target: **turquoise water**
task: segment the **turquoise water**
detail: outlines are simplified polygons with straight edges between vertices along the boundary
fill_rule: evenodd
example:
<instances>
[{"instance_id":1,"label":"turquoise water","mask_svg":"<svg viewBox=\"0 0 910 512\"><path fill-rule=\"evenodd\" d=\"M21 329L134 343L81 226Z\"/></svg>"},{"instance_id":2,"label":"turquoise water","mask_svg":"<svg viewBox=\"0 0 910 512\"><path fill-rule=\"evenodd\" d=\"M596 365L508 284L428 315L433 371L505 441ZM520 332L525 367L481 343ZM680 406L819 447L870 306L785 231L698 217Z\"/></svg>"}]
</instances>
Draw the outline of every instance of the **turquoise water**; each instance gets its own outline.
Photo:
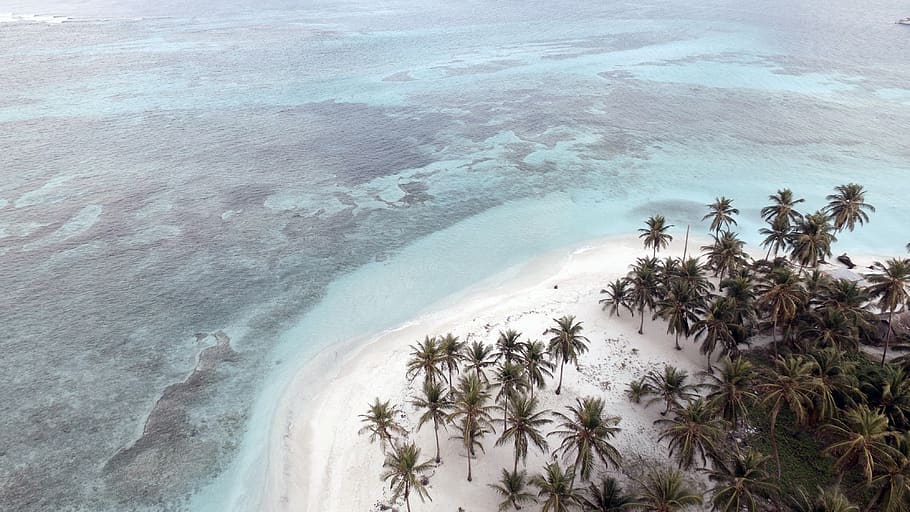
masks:
<instances>
[{"instance_id":1,"label":"turquoise water","mask_svg":"<svg viewBox=\"0 0 910 512\"><path fill-rule=\"evenodd\" d=\"M745 239L755 242L766 195L788 185L817 209L834 185L858 180L878 210L869 225L841 237L834 250L899 253L909 240L910 143L910 29L892 23L906 14L897 0L855 7L851 2L711 1L695 7L682 2L467 2L452 6L439 2L194 2L77 2L12 0L1 9L0 54L8 56L0 82L0 326L0 508L14 510L254 510L275 394L311 354L345 340L394 327L450 294L532 257L595 237L633 231L650 214L662 212L675 224L700 230L704 204L721 194L735 198ZM68 16L66 23L26 22L20 14ZM217 330L230 337L230 350L215 344Z\"/></svg>"}]
</instances>

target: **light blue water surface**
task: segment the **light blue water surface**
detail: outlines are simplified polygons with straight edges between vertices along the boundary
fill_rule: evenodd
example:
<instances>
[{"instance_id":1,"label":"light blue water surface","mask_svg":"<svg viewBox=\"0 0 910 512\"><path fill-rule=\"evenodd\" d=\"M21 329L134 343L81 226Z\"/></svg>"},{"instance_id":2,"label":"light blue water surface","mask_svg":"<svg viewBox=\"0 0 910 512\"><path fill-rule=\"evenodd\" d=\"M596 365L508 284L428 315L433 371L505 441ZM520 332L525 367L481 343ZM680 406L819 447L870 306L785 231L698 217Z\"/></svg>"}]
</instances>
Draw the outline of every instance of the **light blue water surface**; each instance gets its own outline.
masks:
<instances>
[{"instance_id":1,"label":"light blue water surface","mask_svg":"<svg viewBox=\"0 0 910 512\"><path fill-rule=\"evenodd\" d=\"M0 508L14 510L255 510L264 463L262 456L277 393L309 356L334 344L396 326L442 298L531 257L604 235L630 233L654 212L699 231L705 203L722 194L735 199L744 239L758 242L759 210L776 189L789 186L815 210L835 185L859 181L878 210L869 225L841 237L834 250L900 254L909 238L910 140L910 31L892 21L907 14L896 0L858 6L846 1L712 0L693 7L687 2L438 2L429 0L284 2L83 2L11 0L0 12L68 16L67 23L0 23L0 55L6 56L0 83L0 326ZM230 350L206 334L219 331L230 337Z\"/></svg>"}]
</instances>

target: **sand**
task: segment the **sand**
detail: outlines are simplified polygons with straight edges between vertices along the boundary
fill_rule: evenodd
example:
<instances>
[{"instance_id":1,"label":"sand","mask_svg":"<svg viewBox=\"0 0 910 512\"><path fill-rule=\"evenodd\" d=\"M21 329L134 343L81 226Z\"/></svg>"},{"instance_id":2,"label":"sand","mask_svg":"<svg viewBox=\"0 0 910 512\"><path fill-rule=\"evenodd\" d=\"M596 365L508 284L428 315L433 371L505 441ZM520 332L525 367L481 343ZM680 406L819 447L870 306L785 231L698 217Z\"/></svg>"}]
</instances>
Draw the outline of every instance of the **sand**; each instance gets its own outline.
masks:
<instances>
[{"instance_id":1,"label":"sand","mask_svg":"<svg viewBox=\"0 0 910 512\"><path fill-rule=\"evenodd\" d=\"M579 370L567 364L561 396L554 395L555 381L539 394L543 408L562 411L578 397L595 396L605 399L609 414L621 417L621 431L613 442L629 464L666 460L666 450L656 442L657 432L653 425L662 409L658 403L649 407L630 403L623 394L628 382L669 362L694 374L708 365L694 343L681 341L684 351L677 351L663 321L645 321L644 335L637 334L639 318L623 312L622 317L610 317L597 302L608 282L626 274L630 263L647 254L637 237L614 237L546 256L475 286L409 323L368 340L350 343L339 358L337 346L308 364L284 393L270 438L268 471L260 510L342 512L373 510L390 499L389 487L379 479L384 459L380 447L357 433L362 425L358 415L363 414L374 397L393 401L406 413L402 421L429 460L435 453L432 424L414 433L419 414L409 401L420 391L421 381L409 382L404 376L411 345L427 336L453 333L463 339L494 343L499 331L511 328L523 333L522 339L548 339L542 333L553 324L553 318L575 314L590 341L590 351L581 357ZM501 468L513 466L510 446L494 447L495 435L485 439L485 452L472 462L474 480L466 482L466 458L459 441L449 439L455 430L440 432L442 463L429 474L431 501L411 500L414 511L491 511L500 503L496 492L486 485L497 481ZM550 456L533 450L526 461L529 474L537 473ZM681 256L683 243L677 240L660 256ZM689 251L705 241L689 240ZM550 438L551 449L558 444L557 438Z\"/></svg>"},{"instance_id":2,"label":"sand","mask_svg":"<svg viewBox=\"0 0 910 512\"><path fill-rule=\"evenodd\" d=\"M455 334L463 340L494 343L500 330L513 329L523 333L522 339L548 339L542 334L562 315L574 315L583 325L591 350L580 358L579 370L567 364L561 397L554 394L555 381L539 394L543 408L561 412L578 397L595 396L606 400L608 413L620 417L621 431L613 441L629 466L640 466L666 462L666 448L657 442L658 433L653 424L663 407L659 403L648 406L629 403L624 394L627 383L669 362L693 375L707 368L707 361L692 341L681 340L683 351L674 350L673 337L666 334L666 322L645 318L644 335L637 334L639 319L623 312L621 317L612 317L597 304L607 283L626 274L637 257L648 255L638 238L629 236L603 239L542 257L476 285L434 307L419 318L372 338L355 340L322 353L298 373L283 395L270 435L267 472L260 511L343 512L377 510L380 503L388 503L391 494L380 478L384 457L378 444L357 433L362 425L360 418L375 397L396 403L406 415L401 420L428 460L436 454L432 424L415 433L419 412L409 403L420 391L421 381L409 382L404 376L411 345L429 335ZM489 484L498 481L501 469L513 466L510 446L494 447L495 435L484 440L485 452L472 462L474 482L466 482L466 455L452 429L440 432L442 463L428 474L431 500L423 504L414 496L411 504L414 511L494 511L500 500ZM529 474L538 473L551 456L531 449L526 468ZM658 256L681 256L684 244L679 239ZM689 240L689 253L709 240L698 237ZM551 450L558 444L557 438L550 438ZM873 257L859 257L866 266Z\"/></svg>"}]
</instances>

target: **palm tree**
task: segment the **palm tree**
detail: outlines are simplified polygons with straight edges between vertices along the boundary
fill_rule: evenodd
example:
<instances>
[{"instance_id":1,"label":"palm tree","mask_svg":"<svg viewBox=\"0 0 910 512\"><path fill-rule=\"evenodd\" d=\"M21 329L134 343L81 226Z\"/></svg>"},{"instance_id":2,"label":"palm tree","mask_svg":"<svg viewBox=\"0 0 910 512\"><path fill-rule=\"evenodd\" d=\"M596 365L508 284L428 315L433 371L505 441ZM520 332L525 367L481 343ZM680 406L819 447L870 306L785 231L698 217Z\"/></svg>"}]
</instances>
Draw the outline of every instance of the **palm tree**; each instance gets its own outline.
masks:
<instances>
[{"instance_id":1,"label":"palm tree","mask_svg":"<svg viewBox=\"0 0 910 512\"><path fill-rule=\"evenodd\" d=\"M816 496L809 496L804 489L799 489L796 495L791 500L791 509L794 512L858 512L859 508L851 502L841 491L839 487L824 490L819 488Z\"/></svg>"},{"instance_id":2,"label":"palm tree","mask_svg":"<svg viewBox=\"0 0 910 512\"><path fill-rule=\"evenodd\" d=\"M493 431L492 420L490 413L493 408L489 403L490 394L485 385L476 374L468 374L460 379L456 394L456 400L453 406L453 412L448 416L449 421L455 423L461 434L460 438L466 450L468 469L467 480L472 481L471 460L475 453L475 447L479 447L483 450L480 440L487 433Z\"/></svg>"},{"instance_id":3,"label":"palm tree","mask_svg":"<svg viewBox=\"0 0 910 512\"><path fill-rule=\"evenodd\" d=\"M655 469L648 473L644 479L639 483L638 500L634 505L646 511L659 512L674 512L684 510L693 506L702 505L703 497L691 487L680 471L673 469Z\"/></svg>"},{"instance_id":4,"label":"palm tree","mask_svg":"<svg viewBox=\"0 0 910 512\"><path fill-rule=\"evenodd\" d=\"M690 470L696 463L696 455L701 459L701 467L706 467L708 458L717 459L721 452L721 443L727 429L726 421L715 416L716 412L705 399L697 399L680 408L675 409L673 417L669 419L659 419L654 423L661 426L661 433L657 441L669 440L669 453L671 457L675 457L681 469Z\"/></svg>"},{"instance_id":5,"label":"palm tree","mask_svg":"<svg viewBox=\"0 0 910 512\"><path fill-rule=\"evenodd\" d=\"M516 510L521 510L521 503L535 502L537 501L533 494L527 491L528 485L527 475L526 471L518 472L516 469L511 472L504 468L502 468L501 477L498 484L488 484L488 486L494 489L500 496L504 498L498 507L498 512L503 512L511 506Z\"/></svg>"},{"instance_id":6,"label":"palm tree","mask_svg":"<svg viewBox=\"0 0 910 512\"><path fill-rule=\"evenodd\" d=\"M833 308L825 308L811 312L808 318L809 322L800 334L804 339L811 340L816 347L835 347L841 350L855 351L858 347L858 335L853 326L844 314Z\"/></svg>"},{"instance_id":7,"label":"palm tree","mask_svg":"<svg viewBox=\"0 0 910 512\"><path fill-rule=\"evenodd\" d=\"M647 377L642 377L629 383L625 393L630 402L638 404L640 403L643 397L653 394L654 391L647 379Z\"/></svg>"},{"instance_id":8,"label":"palm tree","mask_svg":"<svg viewBox=\"0 0 910 512\"><path fill-rule=\"evenodd\" d=\"M701 250L706 252L709 267L714 269L715 275L723 279L724 275L733 275L734 272L746 264L746 256L743 248L745 244L736 234L729 231L725 231L721 233L712 234L713 244L702 246Z\"/></svg>"},{"instance_id":9,"label":"palm tree","mask_svg":"<svg viewBox=\"0 0 910 512\"><path fill-rule=\"evenodd\" d=\"M753 281L753 277L750 271L742 270L739 273L720 282L719 288L730 303L733 315L733 323L741 328L739 335L744 337L737 342L744 342L756 320L755 298L756 298Z\"/></svg>"},{"instance_id":10,"label":"palm tree","mask_svg":"<svg viewBox=\"0 0 910 512\"><path fill-rule=\"evenodd\" d=\"M743 420L747 417L750 406L757 401L757 396L753 389L753 383L755 376L754 366L749 361L739 357L732 359L725 357L715 369L715 373L706 375L706 381L704 385L707 391L706 398L713 407L720 412L723 418L736 428L741 427Z\"/></svg>"},{"instance_id":11,"label":"palm tree","mask_svg":"<svg viewBox=\"0 0 910 512\"><path fill-rule=\"evenodd\" d=\"M440 360L440 365L446 369L448 373L447 383L448 383L450 394L454 392L453 372L459 371L459 365L463 359L463 352L467 343L458 340L460 339L451 333L447 333L439 342Z\"/></svg>"},{"instance_id":12,"label":"palm tree","mask_svg":"<svg viewBox=\"0 0 910 512\"><path fill-rule=\"evenodd\" d=\"M654 320L658 317L664 318L668 323L667 334L675 334L675 346L676 350L683 350L678 341L681 333L687 338L691 333L691 325L698 321L701 307L702 296L694 289L690 285L688 281L681 279L672 279L669 287L666 291L666 296L658 304L658 308L654 316Z\"/></svg>"},{"instance_id":13,"label":"palm tree","mask_svg":"<svg viewBox=\"0 0 910 512\"><path fill-rule=\"evenodd\" d=\"M866 289L857 282L846 279L836 279L831 281L821 290L819 307L833 309L843 314L855 333L860 336L869 336L873 330L874 316L868 311L868 303L871 299Z\"/></svg>"},{"instance_id":14,"label":"palm tree","mask_svg":"<svg viewBox=\"0 0 910 512\"><path fill-rule=\"evenodd\" d=\"M656 257L657 252L668 247L673 238L667 231L674 226L666 223L666 219L661 215L656 215L646 219L646 228L639 229L639 238L644 239L644 249L653 248L653 257Z\"/></svg>"},{"instance_id":15,"label":"palm tree","mask_svg":"<svg viewBox=\"0 0 910 512\"><path fill-rule=\"evenodd\" d=\"M496 342L496 352L494 352L494 357L496 361L502 360L509 363L516 359L521 352L524 345L520 340L521 333L512 329L508 329L504 332L500 331L499 336Z\"/></svg>"},{"instance_id":16,"label":"palm tree","mask_svg":"<svg viewBox=\"0 0 910 512\"><path fill-rule=\"evenodd\" d=\"M407 431L395 420L395 416L403 415L397 406L390 405L390 401L380 402L378 396L369 407L368 412L359 416L366 425L359 430L358 434L370 432L370 443L379 440L382 450L385 451L387 444L392 444L392 433L405 434Z\"/></svg>"},{"instance_id":17,"label":"palm tree","mask_svg":"<svg viewBox=\"0 0 910 512\"><path fill-rule=\"evenodd\" d=\"M549 410L538 411L538 400L519 393L508 400L508 413L502 434L496 442L497 446L504 445L511 440L514 447L514 459L513 472L517 470L517 465L519 460L526 462L529 447L531 443L543 452L547 452L548 446L546 439L539 429L553 420L543 417L548 414Z\"/></svg>"},{"instance_id":18,"label":"palm tree","mask_svg":"<svg viewBox=\"0 0 910 512\"><path fill-rule=\"evenodd\" d=\"M633 501L633 497L624 493L616 480L611 477L601 477L599 481L590 483L581 499L582 508L584 512L621 512L631 508Z\"/></svg>"},{"instance_id":19,"label":"palm tree","mask_svg":"<svg viewBox=\"0 0 910 512\"><path fill-rule=\"evenodd\" d=\"M871 284L868 290L869 296L878 300L877 305L881 312L888 311L888 329L886 335L881 365L884 366L889 345L894 333L893 322L894 313L904 307L910 297L910 259L901 259L893 258L888 260L883 264L876 261L874 265L879 272L864 276Z\"/></svg>"},{"instance_id":20,"label":"palm tree","mask_svg":"<svg viewBox=\"0 0 910 512\"><path fill-rule=\"evenodd\" d=\"M733 308L732 301L726 297L718 297L710 305L702 318L700 318L693 324L691 329L694 341L702 341L700 352L708 358L709 370L711 355L719 344L721 348L721 355L738 354L738 340L743 336L739 331L743 329L733 321Z\"/></svg>"},{"instance_id":21,"label":"palm tree","mask_svg":"<svg viewBox=\"0 0 910 512\"><path fill-rule=\"evenodd\" d=\"M424 340L410 347L412 349L410 358L407 364L407 378L412 380L422 373L426 382L436 382L436 378L443 378L444 376L440 366L443 356L439 346L439 340L435 337L426 336Z\"/></svg>"},{"instance_id":22,"label":"palm tree","mask_svg":"<svg viewBox=\"0 0 910 512\"><path fill-rule=\"evenodd\" d=\"M603 310L610 308L609 312L610 316L621 316L620 308L623 308L634 314L631 304L631 293L630 280L623 278L619 278L609 284L606 291L607 297L599 300Z\"/></svg>"},{"instance_id":23,"label":"palm tree","mask_svg":"<svg viewBox=\"0 0 910 512\"><path fill-rule=\"evenodd\" d=\"M869 405L875 407L887 417L891 426L896 429L906 429L910 424L910 376L904 368L894 366L887 363L880 371L875 374L871 380L864 383L862 389Z\"/></svg>"},{"instance_id":24,"label":"palm tree","mask_svg":"<svg viewBox=\"0 0 910 512\"><path fill-rule=\"evenodd\" d=\"M495 363L492 357L493 351L493 347L485 344L481 341L474 341L466 347L463 355L463 359L465 363L465 370L474 372L478 379L488 380L484 370Z\"/></svg>"},{"instance_id":25,"label":"palm tree","mask_svg":"<svg viewBox=\"0 0 910 512\"><path fill-rule=\"evenodd\" d=\"M753 512L765 510L765 501L777 491L777 486L764 469L765 464L769 458L749 448L745 453L735 453L729 462L716 464L714 468L708 472L709 479L717 483L713 489L712 504L715 511L722 512Z\"/></svg>"},{"instance_id":26,"label":"palm tree","mask_svg":"<svg viewBox=\"0 0 910 512\"><path fill-rule=\"evenodd\" d=\"M671 365L665 365L663 373L659 373L652 371L647 374L646 380L653 392L656 396L649 401L649 404L662 399L666 404L666 408L660 415L664 415L670 410L671 406L679 406L682 401L688 401L698 394L694 391L698 388L695 384L687 384L688 374L685 370L681 370Z\"/></svg>"},{"instance_id":27,"label":"palm tree","mask_svg":"<svg viewBox=\"0 0 910 512\"><path fill-rule=\"evenodd\" d=\"M422 501L430 499L428 490L419 477L420 473L425 472L431 469L431 461L418 462L421 450L413 443L407 443L395 447L391 453L387 456L383 466L386 470L381 476L383 481L391 480L391 488L393 492L392 500L394 501L403 496L406 502L407 510L411 511L409 499L412 491L416 492Z\"/></svg>"},{"instance_id":28,"label":"palm tree","mask_svg":"<svg viewBox=\"0 0 910 512\"><path fill-rule=\"evenodd\" d=\"M715 289L714 285L709 279L707 275L707 267L700 262L699 258L695 257L691 257L684 260L680 260L676 265L668 270L672 277L671 281L674 279L679 279L685 281L694 292L700 297L705 297Z\"/></svg>"},{"instance_id":29,"label":"palm tree","mask_svg":"<svg viewBox=\"0 0 910 512\"><path fill-rule=\"evenodd\" d=\"M835 187L835 193L825 197L829 202L824 211L833 219L835 230L842 232L845 228L852 232L857 222L861 225L870 220L866 211L875 212L875 208L871 204L865 203L865 191L863 186L855 183L849 183Z\"/></svg>"},{"instance_id":30,"label":"palm tree","mask_svg":"<svg viewBox=\"0 0 910 512\"><path fill-rule=\"evenodd\" d=\"M778 416L783 407L787 406L799 423L803 423L807 419L818 389L818 381L814 374L815 363L797 355L785 358L780 358L775 359L773 368L763 374L761 382L756 386L756 390L761 398L761 404L770 407L770 431L772 454L777 464L779 479L781 475L781 466L777 446L776 427Z\"/></svg>"},{"instance_id":31,"label":"palm tree","mask_svg":"<svg viewBox=\"0 0 910 512\"><path fill-rule=\"evenodd\" d=\"M629 295L630 301L637 308L641 318L638 334L643 334L644 311L646 307L652 312L655 308L660 286L660 280L658 268L658 262L656 258L638 258L637 262L633 265L628 277L630 285Z\"/></svg>"},{"instance_id":32,"label":"palm tree","mask_svg":"<svg viewBox=\"0 0 910 512\"><path fill-rule=\"evenodd\" d=\"M548 329L545 333L554 335L549 342L548 350L552 356L556 357L560 366L560 374L559 383L555 392L556 396L560 394L562 385L564 368L567 362L571 361L578 367L578 356L589 350L587 346L588 339L580 334L583 329L582 322L575 322L575 316L569 315L554 320L558 326Z\"/></svg>"},{"instance_id":33,"label":"palm tree","mask_svg":"<svg viewBox=\"0 0 910 512\"><path fill-rule=\"evenodd\" d=\"M711 219L709 230L715 233L719 233L721 229L725 227L728 229L733 225L737 224L736 220L732 217L740 213L738 209L732 207L733 200L725 197L715 198L715 202L705 206L710 210L701 220Z\"/></svg>"},{"instance_id":34,"label":"palm tree","mask_svg":"<svg viewBox=\"0 0 910 512\"><path fill-rule=\"evenodd\" d=\"M835 347L830 347L824 349L809 351L808 356L814 364L814 369L818 385L817 391L814 402L812 420L816 422L830 419L839 413L839 409L844 405L852 405L855 397L859 396L858 381L856 374L856 363L844 357L844 353Z\"/></svg>"},{"instance_id":35,"label":"palm tree","mask_svg":"<svg viewBox=\"0 0 910 512\"><path fill-rule=\"evenodd\" d=\"M559 429L548 434L562 437L562 444L553 452L554 456L561 451L564 458L568 459L574 454L574 467L579 468L582 479L588 481L594 468L595 456L606 465L612 464L617 467L621 464L621 455L608 440L614 437L620 430L616 425L620 422L620 417L606 416L604 412L605 404L601 398L587 397L583 399L576 399L576 406L567 406L571 414L553 413L560 421Z\"/></svg>"},{"instance_id":36,"label":"palm tree","mask_svg":"<svg viewBox=\"0 0 910 512\"><path fill-rule=\"evenodd\" d=\"M786 268L778 268L769 273L769 281L760 283L757 287L759 295L757 302L768 314L773 324L772 331L775 353L777 352L776 333L780 325L787 326L787 333L791 324L801 309L806 299L805 291L800 284L798 275Z\"/></svg>"},{"instance_id":37,"label":"palm tree","mask_svg":"<svg viewBox=\"0 0 910 512\"><path fill-rule=\"evenodd\" d=\"M531 484L539 488L538 498L544 498L542 505L542 512L568 512L577 506L581 498L580 490L574 486L575 468L570 466L564 472L557 462L553 462L546 465L542 474L535 475L531 480Z\"/></svg>"},{"instance_id":38,"label":"palm tree","mask_svg":"<svg viewBox=\"0 0 910 512\"><path fill-rule=\"evenodd\" d=\"M868 512L877 506L883 512L906 512L910 503L910 433L902 432L894 438L893 453L883 461L878 461L871 486L877 490L864 511Z\"/></svg>"},{"instance_id":39,"label":"palm tree","mask_svg":"<svg viewBox=\"0 0 910 512\"><path fill-rule=\"evenodd\" d=\"M823 212L817 212L802 218L796 225L794 229L791 247L791 258L799 263L803 267L817 267L819 262L825 258L831 256L831 245L838 240L834 233L834 228L830 223L828 218Z\"/></svg>"},{"instance_id":40,"label":"palm tree","mask_svg":"<svg viewBox=\"0 0 910 512\"><path fill-rule=\"evenodd\" d=\"M521 360L524 366L529 386L529 394L533 397L535 388L544 389L547 377L552 378L555 367L554 363L548 359L545 345L540 340L534 340L524 345Z\"/></svg>"},{"instance_id":41,"label":"palm tree","mask_svg":"<svg viewBox=\"0 0 910 512\"><path fill-rule=\"evenodd\" d=\"M786 228L799 221L802 216L796 209L796 205L804 202L804 199L794 199L792 191L787 188L777 191L776 195L770 195L769 198L772 204L762 209L760 213L763 219L770 224L779 224Z\"/></svg>"},{"instance_id":42,"label":"palm tree","mask_svg":"<svg viewBox=\"0 0 910 512\"><path fill-rule=\"evenodd\" d=\"M425 382L423 388L423 396L413 399L412 404L419 409L425 409L418 421L417 428L418 432L424 424L432 420L434 427L434 431L436 446L436 452L435 461L438 465L441 461L440 454L440 448L438 430L441 422L444 429L448 418L448 415L453 403L448 394L443 389L440 383L434 382Z\"/></svg>"},{"instance_id":43,"label":"palm tree","mask_svg":"<svg viewBox=\"0 0 910 512\"><path fill-rule=\"evenodd\" d=\"M793 239L793 231L791 225L775 222L768 228L760 228L759 233L765 237L760 245L768 248L765 260L769 259L773 250L775 259L779 252L788 250L791 246Z\"/></svg>"},{"instance_id":44,"label":"palm tree","mask_svg":"<svg viewBox=\"0 0 910 512\"><path fill-rule=\"evenodd\" d=\"M525 391L530 386L524 373L524 369L521 364L510 362L504 362L496 367L496 371L494 377L494 386L499 389L495 397L495 401L500 403L503 410L503 424L505 424L507 415L507 406L509 399L517 393Z\"/></svg>"},{"instance_id":45,"label":"palm tree","mask_svg":"<svg viewBox=\"0 0 910 512\"><path fill-rule=\"evenodd\" d=\"M839 472L839 480L848 469L855 468L862 472L867 486L871 485L875 466L886 461L895 453L893 448L887 444L888 439L896 434L889 429L887 417L881 413L870 409L863 403L845 413L827 427L836 440L823 451L836 456L835 465Z\"/></svg>"}]
</instances>

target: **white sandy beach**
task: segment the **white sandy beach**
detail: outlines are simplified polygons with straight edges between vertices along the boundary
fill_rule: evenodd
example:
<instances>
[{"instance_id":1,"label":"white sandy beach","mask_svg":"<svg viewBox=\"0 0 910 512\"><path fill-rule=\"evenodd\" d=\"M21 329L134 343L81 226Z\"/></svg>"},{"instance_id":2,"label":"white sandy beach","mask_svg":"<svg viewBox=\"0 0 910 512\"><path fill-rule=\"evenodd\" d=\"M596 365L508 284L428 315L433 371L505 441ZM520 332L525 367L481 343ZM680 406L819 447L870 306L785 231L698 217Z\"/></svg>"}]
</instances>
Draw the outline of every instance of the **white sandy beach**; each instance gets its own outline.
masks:
<instances>
[{"instance_id":1,"label":"white sandy beach","mask_svg":"<svg viewBox=\"0 0 910 512\"><path fill-rule=\"evenodd\" d=\"M420 382L410 383L405 377L405 366L412 344L428 335L442 335L451 332L465 340L479 339L492 345L501 330L511 328L523 333L523 339L545 339L543 334L556 317L575 314L590 341L590 351L580 358L580 372L567 365L562 396L554 396L555 383L539 393L542 407L561 411L577 397L595 395L607 401L609 414L621 416L621 432L613 442L630 464L641 458L648 461L665 461L665 447L658 445L653 423L662 407L631 404L624 395L627 383L668 362L694 374L706 368L706 360L691 341L680 340L685 350L677 351L663 321L645 320L644 336L637 333L639 319L624 312L622 318L611 317L597 304L606 283L626 274L630 263L647 254L638 238L630 236L600 240L582 248L544 257L477 286L402 327L348 348L334 347L319 356L300 373L283 396L270 438L268 471L261 510L275 511L344 512L374 510L379 502L388 503L388 486L379 479L384 458L378 445L357 434L362 425L358 414L363 414L374 397L394 402L407 414L402 421L422 449L423 458L430 459L435 451L432 425L427 425L418 433L413 432L419 414L409 402L419 391ZM441 431L442 463L430 476L429 492L433 502L420 503L416 496L411 499L415 511L494 511L500 499L486 484L497 482L502 467L512 468L511 446L494 447L495 435L484 439L485 452L473 461L474 482L466 482L466 459L459 441L448 439L452 433ZM537 473L550 456L532 451L527 463L528 474ZM659 255L681 256L684 242L677 240ZM690 254L707 240L694 238L689 241ZM551 449L558 442L551 438Z\"/></svg>"}]
</instances>

